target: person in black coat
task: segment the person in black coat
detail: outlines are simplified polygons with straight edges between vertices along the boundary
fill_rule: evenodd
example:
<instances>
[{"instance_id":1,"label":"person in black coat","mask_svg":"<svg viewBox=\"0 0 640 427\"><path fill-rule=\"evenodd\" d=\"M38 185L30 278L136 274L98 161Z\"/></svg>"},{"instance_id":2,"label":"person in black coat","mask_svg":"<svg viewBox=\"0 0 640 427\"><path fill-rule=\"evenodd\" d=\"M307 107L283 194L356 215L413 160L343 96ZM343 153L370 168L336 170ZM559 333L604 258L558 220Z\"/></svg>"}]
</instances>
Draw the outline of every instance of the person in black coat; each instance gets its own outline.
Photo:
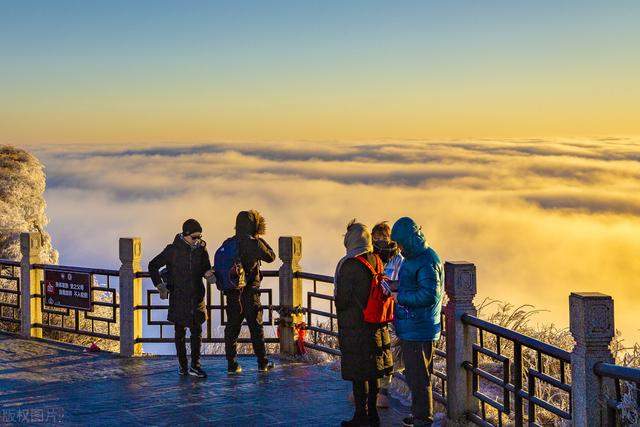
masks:
<instances>
[{"instance_id":1,"label":"person in black coat","mask_svg":"<svg viewBox=\"0 0 640 427\"><path fill-rule=\"evenodd\" d=\"M379 389L379 379L391 373L393 366L389 331L387 324L371 324L365 322L363 310L367 305L373 273L355 257L362 256L374 267L380 260L373 252L371 236L366 226L352 221L348 226L344 241L348 253L337 265L335 277L335 300L338 322L338 339L341 352L341 373L344 380L352 381L354 394L355 412L351 420L342 422L342 426L379 425L380 421L376 406L377 397Z\"/></svg>"},{"instance_id":2,"label":"person in black coat","mask_svg":"<svg viewBox=\"0 0 640 427\"><path fill-rule=\"evenodd\" d=\"M245 273L246 285L243 289L223 292L226 298L225 312L227 316L227 324L224 331L225 351L228 364L228 373L233 374L241 372L241 368L237 362L237 343L243 320L246 319L250 334L253 349L258 361L258 369L264 372L273 368L273 364L267 359L265 345L263 327L263 312L259 291L262 278L260 267L262 261L269 263L275 261L275 252L261 236L266 232L266 222L260 213L256 210L240 211L236 217L235 235L238 240L239 257Z\"/></svg>"},{"instance_id":3,"label":"person in black coat","mask_svg":"<svg viewBox=\"0 0 640 427\"><path fill-rule=\"evenodd\" d=\"M169 292L169 307L167 319L175 325L175 344L180 367L179 374L207 377L200 365L200 358L202 326L207 317L205 303L205 287L202 279L213 275L209 256L206 248L206 244L202 239L202 226L194 219L190 219L184 222L181 233L175 236L173 243L166 246L164 250L151 260L148 267L151 279L156 287L166 286ZM191 359L191 367L188 368L186 348L186 328L190 329ZM160 274L161 267L166 267L168 274L168 283L164 284Z\"/></svg>"}]
</instances>

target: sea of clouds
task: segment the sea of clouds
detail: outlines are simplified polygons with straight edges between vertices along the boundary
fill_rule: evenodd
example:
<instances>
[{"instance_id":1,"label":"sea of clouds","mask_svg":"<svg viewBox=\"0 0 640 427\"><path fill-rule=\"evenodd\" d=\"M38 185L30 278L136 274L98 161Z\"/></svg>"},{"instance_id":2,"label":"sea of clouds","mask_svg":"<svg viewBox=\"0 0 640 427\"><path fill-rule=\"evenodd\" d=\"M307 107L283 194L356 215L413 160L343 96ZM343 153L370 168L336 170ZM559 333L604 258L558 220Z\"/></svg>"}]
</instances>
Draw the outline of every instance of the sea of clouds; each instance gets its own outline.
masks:
<instances>
[{"instance_id":1,"label":"sea of clouds","mask_svg":"<svg viewBox=\"0 0 640 427\"><path fill-rule=\"evenodd\" d=\"M167 143L151 145L41 145L29 147L46 166L49 228L62 264L117 268L117 237L138 236L143 239L144 264L174 238L185 218L194 217L203 224L205 239L213 249L232 232L237 211L256 208L267 217L267 239L275 246L279 235L303 236L303 268L308 271L332 275L337 260L343 254L342 237L347 223L352 217L371 225L380 220L393 220L406 215L415 218L423 227L428 240L444 260L466 260L477 264L479 297L493 297L550 311L537 319L568 326L568 294L573 291L599 291L614 296L616 307L616 325L629 341L640 341L636 310L640 305L640 138L563 139L559 140L381 141L366 143L320 142L209 143L189 146Z\"/></svg>"}]
</instances>

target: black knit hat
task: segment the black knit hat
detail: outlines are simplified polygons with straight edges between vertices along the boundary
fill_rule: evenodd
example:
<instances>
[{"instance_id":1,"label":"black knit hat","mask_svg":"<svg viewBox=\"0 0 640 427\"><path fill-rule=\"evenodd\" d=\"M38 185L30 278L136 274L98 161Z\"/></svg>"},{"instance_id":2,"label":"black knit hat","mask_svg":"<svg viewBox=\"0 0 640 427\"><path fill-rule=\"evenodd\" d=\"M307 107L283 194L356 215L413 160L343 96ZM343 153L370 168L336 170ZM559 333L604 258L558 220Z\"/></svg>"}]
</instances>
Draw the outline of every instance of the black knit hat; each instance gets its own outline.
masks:
<instances>
[{"instance_id":1,"label":"black knit hat","mask_svg":"<svg viewBox=\"0 0 640 427\"><path fill-rule=\"evenodd\" d=\"M202 228L198 221L194 219L188 219L183 223L182 230L183 235L186 236L190 235L197 232L202 232Z\"/></svg>"}]
</instances>

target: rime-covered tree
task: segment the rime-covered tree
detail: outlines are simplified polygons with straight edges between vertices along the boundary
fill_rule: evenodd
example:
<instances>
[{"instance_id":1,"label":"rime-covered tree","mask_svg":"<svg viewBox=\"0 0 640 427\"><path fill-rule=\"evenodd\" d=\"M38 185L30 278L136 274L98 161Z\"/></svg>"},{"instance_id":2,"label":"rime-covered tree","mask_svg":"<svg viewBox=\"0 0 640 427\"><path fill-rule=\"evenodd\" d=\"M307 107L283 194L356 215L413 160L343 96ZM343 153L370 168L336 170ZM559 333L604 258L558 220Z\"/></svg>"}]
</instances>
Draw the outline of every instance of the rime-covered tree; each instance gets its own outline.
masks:
<instances>
[{"instance_id":1,"label":"rime-covered tree","mask_svg":"<svg viewBox=\"0 0 640 427\"><path fill-rule=\"evenodd\" d=\"M45 230L48 220L45 211L46 203L43 196L46 180L43 165L36 157L24 150L6 145L0 145L0 258L6 258L16 260L20 260L20 252L19 233L24 232L41 232L43 236L42 258L46 263L58 263L58 252L52 247L50 236Z\"/></svg>"}]
</instances>

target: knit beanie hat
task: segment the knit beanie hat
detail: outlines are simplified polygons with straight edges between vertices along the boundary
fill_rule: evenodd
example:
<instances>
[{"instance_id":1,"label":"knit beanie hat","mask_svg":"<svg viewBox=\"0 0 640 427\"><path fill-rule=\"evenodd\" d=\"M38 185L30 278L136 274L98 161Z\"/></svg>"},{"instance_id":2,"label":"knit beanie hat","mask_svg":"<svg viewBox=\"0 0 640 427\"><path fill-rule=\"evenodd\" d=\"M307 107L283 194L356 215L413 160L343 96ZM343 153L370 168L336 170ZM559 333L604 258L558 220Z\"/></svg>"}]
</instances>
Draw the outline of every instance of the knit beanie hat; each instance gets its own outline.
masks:
<instances>
[{"instance_id":1,"label":"knit beanie hat","mask_svg":"<svg viewBox=\"0 0 640 427\"><path fill-rule=\"evenodd\" d=\"M194 219L188 219L183 223L182 230L183 235L186 236L190 235L197 232L202 232L202 228L198 221Z\"/></svg>"}]
</instances>

